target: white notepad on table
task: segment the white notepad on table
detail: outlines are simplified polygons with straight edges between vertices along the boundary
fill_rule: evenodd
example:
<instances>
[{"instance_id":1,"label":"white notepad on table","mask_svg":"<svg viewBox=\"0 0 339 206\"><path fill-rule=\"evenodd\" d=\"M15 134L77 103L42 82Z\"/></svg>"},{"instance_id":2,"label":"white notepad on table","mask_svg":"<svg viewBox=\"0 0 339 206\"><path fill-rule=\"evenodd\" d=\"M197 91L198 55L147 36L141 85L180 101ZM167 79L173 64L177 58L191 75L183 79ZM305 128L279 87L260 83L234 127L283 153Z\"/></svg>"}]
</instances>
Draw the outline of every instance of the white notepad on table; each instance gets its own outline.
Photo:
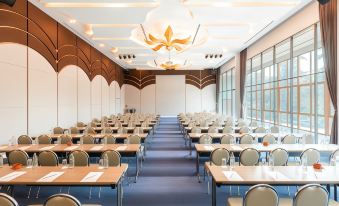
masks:
<instances>
[{"instance_id":1,"label":"white notepad on table","mask_svg":"<svg viewBox=\"0 0 339 206\"><path fill-rule=\"evenodd\" d=\"M80 181L83 182L95 182L100 178L103 173L104 172L90 172Z\"/></svg>"},{"instance_id":2,"label":"white notepad on table","mask_svg":"<svg viewBox=\"0 0 339 206\"><path fill-rule=\"evenodd\" d=\"M45 150L49 150L55 147L56 146L45 146L47 147L43 147L38 150L44 151Z\"/></svg>"},{"instance_id":3,"label":"white notepad on table","mask_svg":"<svg viewBox=\"0 0 339 206\"><path fill-rule=\"evenodd\" d=\"M67 151L71 151L74 150L78 148L78 146L70 146L68 147L67 147L63 150Z\"/></svg>"},{"instance_id":4,"label":"white notepad on table","mask_svg":"<svg viewBox=\"0 0 339 206\"><path fill-rule=\"evenodd\" d=\"M52 182L57 178L63 174L65 173L63 172L51 172L49 173L38 180L36 181L39 182Z\"/></svg>"},{"instance_id":5,"label":"white notepad on table","mask_svg":"<svg viewBox=\"0 0 339 206\"><path fill-rule=\"evenodd\" d=\"M240 146L234 145L233 145L230 147L234 150L238 151L242 151L243 150Z\"/></svg>"},{"instance_id":6,"label":"white notepad on table","mask_svg":"<svg viewBox=\"0 0 339 206\"><path fill-rule=\"evenodd\" d=\"M90 150L93 151L100 150L104 147L102 146L93 146Z\"/></svg>"},{"instance_id":7,"label":"white notepad on table","mask_svg":"<svg viewBox=\"0 0 339 206\"><path fill-rule=\"evenodd\" d=\"M235 171L223 171L223 173L227 179L239 181L243 181L243 178Z\"/></svg>"},{"instance_id":8,"label":"white notepad on table","mask_svg":"<svg viewBox=\"0 0 339 206\"><path fill-rule=\"evenodd\" d=\"M214 150L214 147L210 145L206 145L205 144L204 149L210 151Z\"/></svg>"},{"instance_id":9,"label":"white notepad on table","mask_svg":"<svg viewBox=\"0 0 339 206\"><path fill-rule=\"evenodd\" d=\"M7 182L12 180L26 173L25 171L19 171L15 172L12 172L0 178L0 182Z\"/></svg>"},{"instance_id":10,"label":"white notepad on table","mask_svg":"<svg viewBox=\"0 0 339 206\"><path fill-rule=\"evenodd\" d=\"M31 147L29 146L21 146L23 147L19 147L18 149L24 151L29 148Z\"/></svg>"},{"instance_id":11,"label":"white notepad on table","mask_svg":"<svg viewBox=\"0 0 339 206\"><path fill-rule=\"evenodd\" d=\"M275 171L269 171L267 172L268 176L270 176L272 179L277 180L288 180L290 179L283 174L279 172Z\"/></svg>"},{"instance_id":12,"label":"white notepad on table","mask_svg":"<svg viewBox=\"0 0 339 206\"><path fill-rule=\"evenodd\" d=\"M127 149L127 146L120 146L115 149L118 151L123 151Z\"/></svg>"}]
</instances>

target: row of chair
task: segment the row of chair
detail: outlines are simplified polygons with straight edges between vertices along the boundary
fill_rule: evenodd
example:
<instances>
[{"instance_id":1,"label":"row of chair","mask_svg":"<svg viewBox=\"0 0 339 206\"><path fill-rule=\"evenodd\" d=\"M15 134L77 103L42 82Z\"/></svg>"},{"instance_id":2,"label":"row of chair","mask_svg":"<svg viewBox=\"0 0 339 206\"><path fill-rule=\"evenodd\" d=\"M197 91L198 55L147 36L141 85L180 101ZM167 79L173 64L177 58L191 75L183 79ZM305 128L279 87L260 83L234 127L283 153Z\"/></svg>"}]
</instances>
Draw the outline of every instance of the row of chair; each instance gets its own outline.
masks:
<instances>
[{"instance_id":1,"label":"row of chair","mask_svg":"<svg viewBox=\"0 0 339 206\"><path fill-rule=\"evenodd\" d=\"M38 144L52 144L52 139L50 136L46 135L41 135L37 137ZM33 142L32 138L26 135L20 135L17 140L18 144L32 144ZM91 135L84 135L81 137L83 145L84 144L95 144L95 138ZM141 138L137 135L133 135L131 134L127 139L129 144L141 144ZM61 135L58 139L60 144L66 144L70 142L72 142L72 137L68 135L64 134L65 135ZM104 142L108 144L115 144L116 142L116 138L112 135L107 134L103 138Z\"/></svg>"},{"instance_id":2,"label":"row of chair","mask_svg":"<svg viewBox=\"0 0 339 206\"><path fill-rule=\"evenodd\" d=\"M56 153L55 152L46 150L47 151L41 151L38 155L38 164L41 166L58 166L59 164L59 159ZM8 155L8 161L9 165L12 165L16 163L19 163L25 166L27 166L27 161L28 163L29 156L25 151L19 150L13 150L15 151L11 151ZM70 153L68 157L70 157L72 154L74 158L74 166L89 166L90 161L89 160L89 156L87 152L80 150L75 150ZM121 164L121 157L120 153L114 150L107 150L102 152L101 157L102 159L106 154L108 158L108 165L112 167L120 166Z\"/></svg>"},{"instance_id":3,"label":"row of chair","mask_svg":"<svg viewBox=\"0 0 339 206\"><path fill-rule=\"evenodd\" d=\"M222 133L234 133L234 128L231 126L225 126L222 131ZM250 127L244 126L239 128L239 133L250 133L251 131ZM218 127L214 126L210 126L208 129L207 133L219 133L219 131ZM192 127L191 132L194 133L201 133L201 128L193 125L188 125L188 127ZM254 131L254 133L265 133L268 131L263 127L257 127ZM270 128L270 133L279 133L279 127L275 126L274 126Z\"/></svg>"},{"instance_id":4,"label":"row of chair","mask_svg":"<svg viewBox=\"0 0 339 206\"><path fill-rule=\"evenodd\" d=\"M97 126L89 126L85 128L84 133L89 134L97 134L96 130L93 128ZM113 131L109 126L105 126L101 131L102 134L109 134L113 133ZM65 130L64 129L60 127L57 127L53 129L53 134L64 134L65 132ZM140 134L144 133L144 129L142 128L145 126L139 127L132 126L135 127L133 131L134 134ZM123 134L128 133L128 132L127 128L120 126L118 126L117 133L119 134ZM72 127L68 130L69 132L67 133L74 134L79 134L79 131L77 127ZM146 125L145 127L147 127Z\"/></svg>"}]
</instances>

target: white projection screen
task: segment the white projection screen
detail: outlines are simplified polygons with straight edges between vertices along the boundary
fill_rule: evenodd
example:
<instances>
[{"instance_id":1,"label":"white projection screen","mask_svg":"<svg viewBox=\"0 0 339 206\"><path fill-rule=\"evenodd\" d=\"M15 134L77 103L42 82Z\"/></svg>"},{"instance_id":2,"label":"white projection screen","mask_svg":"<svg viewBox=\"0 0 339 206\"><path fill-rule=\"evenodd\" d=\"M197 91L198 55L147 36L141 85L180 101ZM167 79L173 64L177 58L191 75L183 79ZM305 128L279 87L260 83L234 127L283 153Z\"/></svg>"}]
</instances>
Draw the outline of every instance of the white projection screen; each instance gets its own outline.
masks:
<instances>
[{"instance_id":1,"label":"white projection screen","mask_svg":"<svg viewBox=\"0 0 339 206\"><path fill-rule=\"evenodd\" d=\"M157 75L156 78L156 113L165 116L175 116L181 112L185 112L185 75Z\"/></svg>"}]
</instances>

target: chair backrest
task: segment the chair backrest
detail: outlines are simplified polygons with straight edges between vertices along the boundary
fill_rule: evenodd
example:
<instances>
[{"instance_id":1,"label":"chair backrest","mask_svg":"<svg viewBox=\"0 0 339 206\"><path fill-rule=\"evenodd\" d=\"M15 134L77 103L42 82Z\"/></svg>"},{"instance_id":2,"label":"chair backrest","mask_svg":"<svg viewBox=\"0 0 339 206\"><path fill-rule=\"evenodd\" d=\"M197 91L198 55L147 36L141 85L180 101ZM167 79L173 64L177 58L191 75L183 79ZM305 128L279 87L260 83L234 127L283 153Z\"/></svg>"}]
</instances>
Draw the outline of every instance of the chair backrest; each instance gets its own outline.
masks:
<instances>
[{"instance_id":1,"label":"chair backrest","mask_svg":"<svg viewBox=\"0 0 339 206\"><path fill-rule=\"evenodd\" d=\"M246 126L244 126L239 129L239 133L249 133L250 131L250 129Z\"/></svg>"},{"instance_id":2,"label":"chair backrest","mask_svg":"<svg viewBox=\"0 0 339 206\"><path fill-rule=\"evenodd\" d=\"M307 164L308 166L312 166L314 163L318 163L320 160L320 152L316 149L310 148L305 150L301 153L300 158L302 160L306 154L307 160Z\"/></svg>"},{"instance_id":3,"label":"chair backrest","mask_svg":"<svg viewBox=\"0 0 339 206\"><path fill-rule=\"evenodd\" d=\"M210 128L209 126L208 133L218 133L218 128L213 126L211 126Z\"/></svg>"},{"instance_id":4,"label":"chair backrest","mask_svg":"<svg viewBox=\"0 0 339 206\"><path fill-rule=\"evenodd\" d=\"M270 129L271 133L279 133L280 130L278 126L272 126Z\"/></svg>"},{"instance_id":5,"label":"chair backrest","mask_svg":"<svg viewBox=\"0 0 339 206\"><path fill-rule=\"evenodd\" d=\"M221 139L220 143L223 144L230 144L231 142L231 138L232 140L233 136L229 134L226 134L222 136Z\"/></svg>"},{"instance_id":6,"label":"chair backrest","mask_svg":"<svg viewBox=\"0 0 339 206\"><path fill-rule=\"evenodd\" d=\"M339 160L339 149L338 149L333 152L332 153L330 156L330 160L333 158L335 158Z\"/></svg>"},{"instance_id":7,"label":"chair backrest","mask_svg":"<svg viewBox=\"0 0 339 206\"><path fill-rule=\"evenodd\" d=\"M201 133L201 128L197 127L194 127L191 129L191 133Z\"/></svg>"},{"instance_id":8,"label":"chair backrest","mask_svg":"<svg viewBox=\"0 0 339 206\"><path fill-rule=\"evenodd\" d=\"M96 132L94 128L90 127L88 127L87 129L86 127L85 133L90 134L96 134Z\"/></svg>"},{"instance_id":9,"label":"chair backrest","mask_svg":"<svg viewBox=\"0 0 339 206\"><path fill-rule=\"evenodd\" d=\"M53 130L53 134L63 134L64 132L63 128L59 127L55 127Z\"/></svg>"},{"instance_id":10,"label":"chair backrest","mask_svg":"<svg viewBox=\"0 0 339 206\"><path fill-rule=\"evenodd\" d=\"M200 121L200 127L207 127L208 125L207 121L205 119L204 121Z\"/></svg>"},{"instance_id":11,"label":"chair backrest","mask_svg":"<svg viewBox=\"0 0 339 206\"><path fill-rule=\"evenodd\" d=\"M296 142L296 137L293 135L287 135L283 138L282 143L285 144L295 144Z\"/></svg>"},{"instance_id":12,"label":"chair backrest","mask_svg":"<svg viewBox=\"0 0 339 206\"><path fill-rule=\"evenodd\" d=\"M130 135L128 138L129 145L130 144L141 144L141 140L140 136L136 135Z\"/></svg>"},{"instance_id":13,"label":"chair backrest","mask_svg":"<svg viewBox=\"0 0 339 206\"><path fill-rule=\"evenodd\" d=\"M81 137L83 142L83 144L94 144L94 140L93 136L89 135L85 135Z\"/></svg>"},{"instance_id":14,"label":"chair backrest","mask_svg":"<svg viewBox=\"0 0 339 206\"><path fill-rule=\"evenodd\" d=\"M81 203L74 197L70 195L66 194L56 194L51 196L44 202L43 206L60 206L58 205L67 206L81 206Z\"/></svg>"},{"instance_id":15,"label":"chair backrest","mask_svg":"<svg viewBox=\"0 0 339 206\"><path fill-rule=\"evenodd\" d=\"M258 126L257 122L254 121L250 123L249 126L252 127L257 127Z\"/></svg>"},{"instance_id":16,"label":"chair backrest","mask_svg":"<svg viewBox=\"0 0 339 206\"><path fill-rule=\"evenodd\" d=\"M229 160L229 156L230 158L229 151L227 149L223 148L220 148L216 149L211 152L210 159L210 164L215 164L213 165L221 166L222 164L222 159L225 158L227 163Z\"/></svg>"},{"instance_id":17,"label":"chair backrest","mask_svg":"<svg viewBox=\"0 0 339 206\"><path fill-rule=\"evenodd\" d=\"M258 164L259 163L259 159L260 157L259 153L256 149L252 148L248 148L244 150L240 153L240 164L244 166L254 166Z\"/></svg>"},{"instance_id":18,"label":"chair backrest","mask_svg":"<svg viewBox=\"0 0 339 206\"><path fill-rule=\"evenodd\" d=\"M303 140L305 144L314 144L315 142L313 136L310 134L306 134L302 136Z\"/></svg>"},{"instance_id":19,"label":"chair backrest","mask_svg":"<svg viewBox=\"0 0 339 206\"><path fill-rule=\"evenodd\" d=\"M78 150L76 150L71 153L73 155L74 159L74 166L89 166L89 155L84 151Z\"/></svg>"},{"instance_id":20,"label":"chair backrest","mask_svg":"<svg viewBox=\"0 0 339 206\"><path fill-rule=\"evenodd\" d=\"M222 132L227 134L228 133L233 133L234 131L232 127L233 126L226 126L224 127Z\"/></svg>"},{"instance_id":21,"label":"chair backrest","mask_svg":"<svg viewBox=\"0 0 339 206\"><path fill-rule=\"evenodd\" d=\"M122 127L122 123L118 120L117 120L114 125L116 127Z\"/></svg>"},{"instance_id":22,"label":"chair backrest","mask_svg":"<svg viewBox=\"0 0 339 206\"><path fill-rule=\"evenodd\" d=\"M102 130L102 134L109 134L113 133L111 129L109 128L111 127L104 127Z\"/></svg>"},{"instance_id":23,"label":"chair backrest","mask_svg":"<svg viewBox=\"0 0 339 206\"><path fill-rule=\"evenodd\" d=\"M47 135L41 135L37 137L38 139L38 143L41 144L51 144L52 143L52 139Z\"/></svg>"},{"instance_id":24,"label":"chair backrest","mask_svg":"<svg viewBox=\"0 0 339 206\"><path fill-rule=\"evenodd\" d=\"M240 144L253 144L253 140L254 141L252 136L248 134L244 134L246 135L242 135L240 138Z\"/></svg>"},{"instance_id":25,"label":"chair backrest","mask_svg":"<svg viewBox=\"0 0 339 206\"><path fill-rule=\"evenodd\" d=\"M228 126L232 127L233 125L233 121L231 120L227 120L225 123L225 127Z\"/></svg>"},{"instance_id":26,"label":"chair backrest","mask_svg":"<svg viewBox=\"0 0 339 206\"><path fill-rule=\"evenodd\" d=\"M127 134L128 132L128 130L124 127L119 127L117 131L118 134Z\"/></svg>"},{"instance_id":27,"label":"chair backrest","mask_svg":"<svg viewBox=\"0 0 339 206\"><path fill-rule=\"evenodd\" d=\"M143 134L144 133L144 129L141 127L135 127L133 131L133 134Z\"/></svg>"},{"instance_id":28,"label":"chair backrest","mask_svg":"<svg viewBox=\"0 0 339 206\"><path fill-rule=\"evenodd\" d=\"M39 153L38 157L38 161L40 166L58 166L58 157L56 153L52 151L43 151Z\"/></svg>"},{"instance_id":29,"label":"chair backrest","mask_svg":"<svg viewBox=\"0 0 339 206\"><path fill-rule=\"evenodd\" d=\"M72 142L72 137L68 135L64 134L65 135L61 135L59 138L60 140L60 144L67 144L68 142Z\"/></svg>"},{"instance_id":30,"label":"chair backrest","mask_svg":"<svg viewBox=\"0 0 339 206\"><path fill-rule=\"evenodd\" d=\"M258 185L252 186L246 193L244 197L243 206L278 206L279 202L279 197L277 192L272 186L264 184L260 184Z\"/></svg>"},{"instance_id":31,"label":"chair backrest","mask_svg":"<svg viewBox=\"0 0 339 206\"><path fill-rule=\"evenodd\" d=\"M85 127L87 125L85 123L81 122L77 122L76 126L79 127Z\"/></svg>"},{"instance_id":32,"label":"chair backrest","mask_svg":"<svg viewBox=\"0 0 339 206\"><path fill-rule=\"evenodd\" d=\"M247 126L246 122L242 120L241 122L239 119L238 124L238 126L241 127Z\"/></svg>"},{"instance_id":33,"label":"chair backrest","mask_svg":"<svg viewBox=\"0 0 339 206\"><path fill-rule=\"evenodd\" d=\"M19 145L20 144L32 144L32 140L31 137L30 137L26 135L23 135L19 136L17 141Z\"/></svg>"},{"instance_id":34,"label":"chair backrest","mask_svg":"<svg viewBox=\"0 0 339 206\"><path fill-rule=\"evenodd\" d=\"M19 206L19 205L16 200L12 197L4 193L0 193L0 205L3 206Z\"/></svg>"},{"instance_id":35,"label":"chair backrest","mask_svg":"<svg viewBox=\"0 0 339 206\"><path fill-rule=\"evenodd\" d=\"M121 166L121 157L120 153L114 150L107 150L102 153L101 158L103 159L105 154L106 154L108 158L108 162L109 166L114 167Z\"/></svg>"},{"instance_id":36,"label":"chair backrest","mask_svg":"<svg viewBox=\"0 0 339 206\"><path fill-rule=\"evenodd\" d=\"M116 138L112 135L105 135L104 138L105 139L104 142L105 140L107 144L115 144L116 142Z\"/></svg>"},{"instance_id":37,"label":"chair backrest","mask_svg":"<svg viewBox=\"0 0 339 206\"><path fill-rule=\"evenodd\" d=\"M221 125L219 121L216 121L212 123L212 126L216 127L220 127Z\"/></svg>"},{"instance_id":38,"label":"chair backrest","mask_svg":"<svg viewBox=\"0 0 339 206\"><path fill-rule=\"evenodd\" d=\"M268 142L270 144L276 144L276 140L274 135L270 134L266 134L263 138L262 142L263 141L264 142Z\"/></svg>"},{"instance_id":39,"label":"chair backrest","mask_svg":"<svg viewBox=\"0 0 339 206\"><path fill-rule=\"evenodd\" d=\"M78 134L78 130L77 127L70 127L70 133L73 134Z\"/></svg>"},{"instance_id":40,"label":"chair backrest","mask_svg":"<svg viewBox=\"0 0 339 206\"><path fill-rule=\"evenodd\" d=\"M308 206L312 205L321 206L328 206L329 200L329 196L328 192L325 188L318 184L309 184L299 188L293 199L293 206Z\"/></svg>"},{"instance_id":41,"label":"chair backrest","mask_svg":"<svg viewBox=\"0 0 339 206\"><path fill-rule=\"evenodd\" d=\"M27 165L27 161L29 157L27 153L25 151L19 150L13 150L15 151L11 151L8 156L8 161L9 165L12 165L16 163L19 163L25 166Z\"/></svg>"},{"instance_id":42,"label":"chair backrest","mask_svg":"<svg viewBox=\"0 0 339 206\"><path fill-rule=\"evenodd\" d=\"M266 133L266 129L263 127L258 127L255 129L255 133Z\"/></svg>"},{"instance_id":43,"label":"chair backrest","mask_svg":"<svg viewBox=\"0 0 339 206\"><path fill-rule=\"evenodd\" d=\"M205 144L206 143L211 144L212 143L212 139L210 135L206 134L204 134L200 136L199 140L199 144Z\"/></svg>"},{"instance_id":44,"label":"chair backrest","mask_svg":"<svg viewBox=\"0 0 339 206\"><path fill-rule=\"evenodd\" d=\"M277 166L286 166L288 161L289 155L287 151L285 149L281 148L277 148L277 149L272 150L270 153L274 159L274 165Z\"/></svg>"}]
</instances>

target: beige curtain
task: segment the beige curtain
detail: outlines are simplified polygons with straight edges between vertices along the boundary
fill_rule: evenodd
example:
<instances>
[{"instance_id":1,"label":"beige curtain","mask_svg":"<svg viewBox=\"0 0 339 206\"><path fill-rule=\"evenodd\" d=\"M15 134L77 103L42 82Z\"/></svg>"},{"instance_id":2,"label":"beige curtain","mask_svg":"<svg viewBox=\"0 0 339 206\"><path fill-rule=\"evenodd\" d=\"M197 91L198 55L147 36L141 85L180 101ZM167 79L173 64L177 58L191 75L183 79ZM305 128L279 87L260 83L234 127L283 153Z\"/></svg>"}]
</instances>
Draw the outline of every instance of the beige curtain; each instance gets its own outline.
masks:
<instances>
[{"instance_id":1,"label":"beige curtain","mask_svg":"<svg viewBox=\"0 0 339 206\"><path fill-rule=\"evenodd\" d=\"M244 118L244 109L245 111L244 104L244 95L245 91L246 73L246 69L247 53L247 49L244 49L244 50L240 52L240 107L240 117L243 118Z\"/></svg>"},{"instance_id":2,"label":"beige curtain","mask_svg":"<svg viewBox=\"0 0 339 206\"><path fill-rule=\"evenodd\" d=\"M334 144L338 144L338 125L337 102L337 0L331 0L325 4L319 4L319 11L320 25L322 37L323 50L324 54L324 62L326 78L328 86L331 99L333 104L334 110L334 116L332 125L331 136L330 142Z\"/></svg>"}]
</instances>

